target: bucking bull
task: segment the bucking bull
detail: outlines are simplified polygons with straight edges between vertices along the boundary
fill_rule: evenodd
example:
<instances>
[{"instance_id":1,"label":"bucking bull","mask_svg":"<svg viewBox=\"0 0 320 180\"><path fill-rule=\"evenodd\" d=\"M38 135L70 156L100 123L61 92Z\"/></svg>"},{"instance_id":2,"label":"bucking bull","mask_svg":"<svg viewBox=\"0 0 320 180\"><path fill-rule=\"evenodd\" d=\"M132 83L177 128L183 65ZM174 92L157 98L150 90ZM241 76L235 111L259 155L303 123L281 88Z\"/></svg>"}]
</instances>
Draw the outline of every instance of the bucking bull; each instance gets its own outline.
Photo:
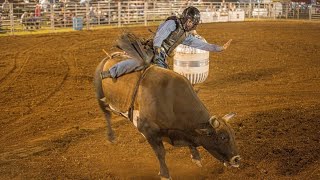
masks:
<instances>
[{"instance_id":1,"label":"bucking bull","mask_svg":"<svg viewBox=\"0 0 320 180\"><path fill-rule=\"evenodd\" d=\"M225 164L226 166L239 167L240 159L236 146L234 133L227 121L235 115L232 113L220 118L211 115L198 97L191 84L186 78L170 70L151 65L141 71L130 73L116 79L108 78L101 80L100 75L101 72L108 69L114 64L124 59L123 57L114 57L112 56L101 61L96 70L94 78L96 93L99 105L105 116L107 122L108 140L114 141L114 133L111 127L111 112L116 113L125 117L133 123L146 139L153 149L160 163L160 173L161 179L170 179L169 171L165 161L165 151L163 141L175 146L188 146L190 150L192 161L201 167L201 159L197 147L201 146L209 152L213 156Z\"/></svg>"}]
</instances>

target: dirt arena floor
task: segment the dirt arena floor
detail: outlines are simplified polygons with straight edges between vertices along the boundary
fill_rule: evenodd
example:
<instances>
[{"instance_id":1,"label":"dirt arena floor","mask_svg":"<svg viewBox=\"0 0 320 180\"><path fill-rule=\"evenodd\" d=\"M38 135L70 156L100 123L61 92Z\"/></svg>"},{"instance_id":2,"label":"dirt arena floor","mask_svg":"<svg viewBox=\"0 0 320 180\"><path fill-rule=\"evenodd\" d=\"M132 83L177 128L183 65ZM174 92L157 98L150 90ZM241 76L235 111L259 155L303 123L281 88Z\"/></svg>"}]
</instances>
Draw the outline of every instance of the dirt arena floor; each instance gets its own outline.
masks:
<instances>
[{"instance_id":1,"label":"dirt arena floor","mask_svg":"<svg viewBox=\"0 0 320 180\"><path fill-rule=\"evenodd\" d=\"M26 36L0 37L0 179L158 179L159 164L151 148L142 136L128 120L113 116L113 126L117 139L115 144L108 143L104 118L97 105L92 82L95 67L105 55L102 49L112 52L117 49L111 49L116 39L124 29L132 31L146 37L150 34L145 26L136 28L111 29ZM320 27L320 23L290 21L272 22L257 22L202 24L198 29L198 33L212 43L222 45L230 39L234 39L228 50L222 53L210 53L210 75L204 83L197 86L200 90L198 95L212 114L221 116L229 112L238 113L231 123L235 131L242 161L240 168L227 168L206 152L203 148L199 148L202 158L203 167L199 168L191 162L190 154L188 148L175 148L165 143L167 163L173 179L320 179Z\"/></svg>"}]
</instances>

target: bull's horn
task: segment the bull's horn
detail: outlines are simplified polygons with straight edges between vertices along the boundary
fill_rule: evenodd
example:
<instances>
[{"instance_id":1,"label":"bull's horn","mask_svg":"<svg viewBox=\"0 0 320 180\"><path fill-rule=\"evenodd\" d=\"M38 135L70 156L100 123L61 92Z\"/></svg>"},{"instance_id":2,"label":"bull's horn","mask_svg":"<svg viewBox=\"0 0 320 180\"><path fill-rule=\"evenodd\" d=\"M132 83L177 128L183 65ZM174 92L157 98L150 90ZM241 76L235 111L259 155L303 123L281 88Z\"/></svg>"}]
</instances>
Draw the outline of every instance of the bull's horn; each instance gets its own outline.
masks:
<instances>
[{"instance_id":1,"label":"bull's horn","mask_svg":"<svg viewBox=\"0 0 320 180\"><path fill-rule=\"evenodd\" d=\"M216 116L212 116L209 120L209 124L210 123L212 127L217 128L218 128L220 124L219 121L218 121Z\"/></svg>"},{"instance_id":2,"label":"bull's horn","mask_svg":"<svg viewBox=\"0 0 320 180\"><path fill-rule=\"evenodd\" d=\"M232 112L233 113L229 113L224 116L223 117L224 120L228 121L236 115L236 113Z\"/></svg>"}]
</instances>

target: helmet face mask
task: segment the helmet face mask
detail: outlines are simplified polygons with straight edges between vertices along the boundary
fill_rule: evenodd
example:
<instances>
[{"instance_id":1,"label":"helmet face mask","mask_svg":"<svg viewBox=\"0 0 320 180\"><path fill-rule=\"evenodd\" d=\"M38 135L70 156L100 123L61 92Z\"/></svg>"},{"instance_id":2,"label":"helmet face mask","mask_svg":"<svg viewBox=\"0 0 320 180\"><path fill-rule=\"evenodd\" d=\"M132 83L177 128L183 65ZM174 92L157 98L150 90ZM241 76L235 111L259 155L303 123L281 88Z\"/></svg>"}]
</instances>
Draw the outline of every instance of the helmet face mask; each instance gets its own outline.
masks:
<instances>
[{"instance_id":1,"label":"helmet face mask","mask_svg":"<svg viewBox=\"0 0 320 180\"><path fill-rule=\"evenodd\" d=\"M195 30L200 21L200 11L196 8L192 6L191 6L187 8L183 11L181 18L183 25L184 29L187 31Z\"/></svg>"},{"instance_id":2,"label":"helmet face mask","mask_svg":"<svg viewBox=\"0 0 320 180\"><path fill-rule=\"evenodd\" d=\"M187 20L184 24L184 28L186 31L190 31L195 29L196 27L196 26L192 20L191 19L187 19Z\"/></svg>"}]
</instances>

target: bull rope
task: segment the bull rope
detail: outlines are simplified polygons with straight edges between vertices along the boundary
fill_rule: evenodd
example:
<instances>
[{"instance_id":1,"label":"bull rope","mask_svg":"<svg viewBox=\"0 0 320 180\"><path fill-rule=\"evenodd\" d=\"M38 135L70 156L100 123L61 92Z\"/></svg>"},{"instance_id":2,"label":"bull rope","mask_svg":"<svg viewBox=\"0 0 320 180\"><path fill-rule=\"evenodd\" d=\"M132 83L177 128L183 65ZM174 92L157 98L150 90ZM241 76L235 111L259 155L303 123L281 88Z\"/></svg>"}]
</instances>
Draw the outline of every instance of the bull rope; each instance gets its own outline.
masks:
<instances>
[{"instance_id":1,"label":"bull rope","mask_svg":"<svg viewBox=\"0 0 320 180\"><path fill-rule=\"evenodd\" d=\"M124 52L114 52L110 54L104 49L101 50L107 55L108 59L111 59L115 57L120 56L131 58L131 57L127 55L128 54L123 51Z\"/></svg>"},{"instance_id":2,"label":"bull rope","mask_svg":"<svg viewBox=\"0 0 320 180\"><path fill-rule=\"evenodd\" d=\"M137 95L138 89L141 83L147 72L153 65L149 65L151 66L147 66L144 70L143 68L141 75L140 73L139 79L136 84L133 95L132 96L131 102L128 112L128 117L131 122L133 122L133 117L134 103Z\"/></svg>"}]
</instances>

